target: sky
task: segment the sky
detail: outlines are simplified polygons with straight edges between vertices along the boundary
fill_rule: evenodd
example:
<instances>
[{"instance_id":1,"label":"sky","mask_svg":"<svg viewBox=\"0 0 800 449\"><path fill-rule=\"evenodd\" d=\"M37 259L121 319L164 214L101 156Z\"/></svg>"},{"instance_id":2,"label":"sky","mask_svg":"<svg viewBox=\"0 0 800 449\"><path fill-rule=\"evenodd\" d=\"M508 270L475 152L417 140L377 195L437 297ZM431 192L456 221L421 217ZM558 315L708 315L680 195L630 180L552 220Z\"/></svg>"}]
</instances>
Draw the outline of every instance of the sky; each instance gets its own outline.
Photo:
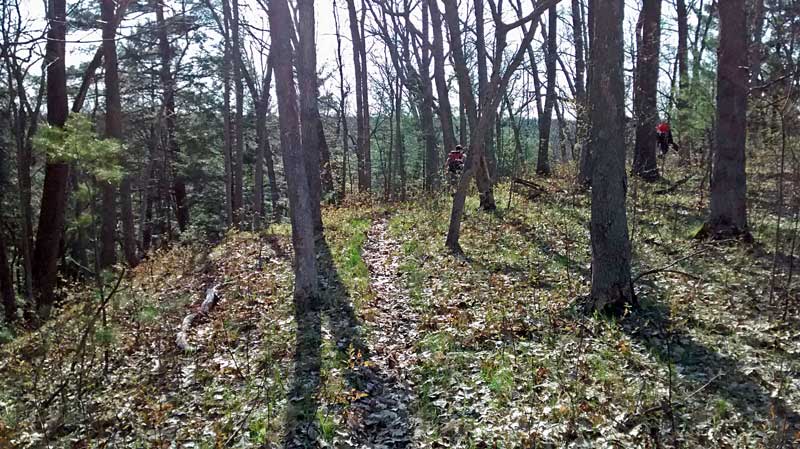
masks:
<instances>
[{"instance_id":1,"label":"sky","mask_svg":"<svg viewBox=\"0 0 800 449\"><path fill-rule=\"evenodd\" d=\"M338 10L342 40L342 57L347 85L353 85L352 50L350 39L349 22L345 0L317 0L315 4L316 11L317 55L318 68L322 74L334 74L321 89L321 94L330 93L338 93L339 85L336 52L337 43L334 16L334 4ZM669 71L676 44L675 27L675 12L672 0L663 0L662 5L662 71L660 76L664 91L669 86L666 75ZM100 31L72 31L68 37L67 52L68 65L77 65L90 59L100 40ZM265 35L268 28L267 18L258 0L240 0L241 17L253 26L253 33ZM23 5L29 6L25 12L32 29L40 30L44 29L45 0L23 0ZM639 8L639 0L626 0L625 21L624 31L629 46L632 39ZM559 24L559 35L566 36L572 32L569 26L569 11L571 2L564 0L558 7L563 18ZM383 46L374 38L368 38L368 48L383 55ZM569 42L562 39L560 43L560 50L568 54L572 53ZM566 79L559 69L558 84L563 91L567 91ZM178 1L166 0L167 16L171 7L177 7ZM514 48L515 37L511 34L509 47ZM377 76L377 68L371 67L371 75ZM631 69L632 62L626 59L626 68ZM132 29L123 27L122 33L130 33ZM537 46L542 36L537 33ZM68 8L75 4L68 0ZM487 5L487 21L490 19ZM546 21L546 13L542 19ZM507 8L509 14L514 14ZM539 70L543 70L542 63Z\"/></svg>"}]
</instances>

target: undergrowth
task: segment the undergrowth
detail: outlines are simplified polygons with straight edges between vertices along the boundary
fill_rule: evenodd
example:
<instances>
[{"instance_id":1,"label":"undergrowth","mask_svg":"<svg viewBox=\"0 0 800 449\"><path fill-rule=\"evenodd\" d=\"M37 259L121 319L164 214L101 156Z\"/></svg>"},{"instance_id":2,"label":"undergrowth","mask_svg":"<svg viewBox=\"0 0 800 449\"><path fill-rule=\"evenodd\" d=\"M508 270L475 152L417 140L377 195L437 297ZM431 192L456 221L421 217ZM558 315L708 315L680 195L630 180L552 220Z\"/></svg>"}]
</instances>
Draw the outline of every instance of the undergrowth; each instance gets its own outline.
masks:
<instances>
[{"instance_id":1,"label":"undergrowth","mask_svg":"<svg viewBox=\"0 0 800 449\"><path fill-rule=\"evenodd\" d=\"M795 291L787 286L787 267L779 264L773 285L773 264L785 262L792 237L785 231L774 254L776 217L763 202L752 206L754 243L697 241L691 238L702 222L706 205L698 194L700 176L664 195L656 192L672 185L666 181L650 185L630 179L628 213L639 306L618 319L585 315L577 305L588 293L591 271L588 194L575 188L566 173L538 180L542 191L501 183L494 192L500 209L494 214L479 213L476 194L469 196L460 239L467 258L454 257L443 249L451 198L441 195L388 205L357 203L324 210L326 254L317 260L363 327L358 334L369 342L383 330L367 315L375 295L362 251L374 218L388 212L390 237L398 241L401 282L413 309L419 314L416 365L412 368L414 444L421 447L666 447L775 448L796 446L800 389L800 339ZM288 225L275 225L260 233L231 231L218 246L186 245L155 253L123 281L106 306L101 306L118 279L114 275L102 280L102 293L95 284L71 287L56 317L38 332L13 334L0 328L0 339L12 340L0 348L0 447L280 447L284 431L284 417L292 376L295 326L292 307L291 249ZM337 317L326 317L322 326L320 386L313 415L320 445L347 447L350 404L363 396L347 375L365 361L354 346L343 347L336 337ZM183 354L175 345L176 329L212 285L219 285L221 302L190 331L189 340L195 351ZM769 187L756 185L750 189L760 198ZM786 320L783 316L783 299L790 298Z\"/></svg>"}]
</instances>

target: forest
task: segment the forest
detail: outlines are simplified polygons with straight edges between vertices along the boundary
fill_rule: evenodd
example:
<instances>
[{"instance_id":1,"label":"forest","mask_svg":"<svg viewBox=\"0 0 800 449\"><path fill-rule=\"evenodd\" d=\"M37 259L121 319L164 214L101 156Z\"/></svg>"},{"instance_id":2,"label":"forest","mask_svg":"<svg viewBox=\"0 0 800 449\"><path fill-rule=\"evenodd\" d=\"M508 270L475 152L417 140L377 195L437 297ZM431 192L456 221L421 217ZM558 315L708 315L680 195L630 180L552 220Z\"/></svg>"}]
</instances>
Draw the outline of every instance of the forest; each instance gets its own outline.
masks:
<instances>
[{"instance_id":1,"label":"forest","mask_svg":"<svg viewBox=\"0 0 800 449\"><path fill-rule=\"evenodd\" d=\"M0 449L11 448L721 448L800 449L800 301L797 240L800 223L800 0L2 0L0 12Z\"/></svg>"}]
</instances>

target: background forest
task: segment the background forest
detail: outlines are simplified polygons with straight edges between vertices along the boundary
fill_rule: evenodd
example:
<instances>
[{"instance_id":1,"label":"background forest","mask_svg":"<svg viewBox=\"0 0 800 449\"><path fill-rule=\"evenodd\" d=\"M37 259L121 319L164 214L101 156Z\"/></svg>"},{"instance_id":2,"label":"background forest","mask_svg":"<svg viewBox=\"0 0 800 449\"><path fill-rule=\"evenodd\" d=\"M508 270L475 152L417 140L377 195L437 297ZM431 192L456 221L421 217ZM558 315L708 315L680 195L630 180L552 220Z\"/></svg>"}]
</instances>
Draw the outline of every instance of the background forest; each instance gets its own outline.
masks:
<instances>
[{"instance_id":1,"label":"background forest","mask_svg":"<svg viewBox=\"0 0 800 449\"><path fill-rule=\"evenodd\" d=\"M800 211L800 65L800 2L791 0L234 0L5 0L0 7L0 435L0 447L647 447L800 448L800 342L795 252ZM447 154L461 144L467 153L463 169L449 174ZM669 123L675 144L659 150L657 124Z\"/></svg>"}]
</instances>

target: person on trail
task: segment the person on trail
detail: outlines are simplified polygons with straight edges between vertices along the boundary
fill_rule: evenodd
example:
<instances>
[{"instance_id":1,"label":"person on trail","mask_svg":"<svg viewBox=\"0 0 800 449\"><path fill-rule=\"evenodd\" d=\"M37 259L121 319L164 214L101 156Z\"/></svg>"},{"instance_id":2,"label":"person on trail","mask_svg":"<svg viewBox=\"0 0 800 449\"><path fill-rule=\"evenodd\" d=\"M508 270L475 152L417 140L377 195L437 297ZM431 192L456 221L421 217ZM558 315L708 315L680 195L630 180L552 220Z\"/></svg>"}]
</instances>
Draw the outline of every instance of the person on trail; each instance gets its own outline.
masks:
<instances>
[{"instance_id":1,"label":"person on trail","mask_svg":"<svg viewBox=\"0 0 800 449\"><path fill-rule=\"evenodd\" d=\"M661 157L665 156L671 145L676 151L680 148L674 141L669 124L665 122L660 122L656 127L656 132L659 148L661 152Z\"/></svg>"},{"instance_id":2,"label":"person on trail","mask_svg":"<svg viewBox=\"0 0 800 449\"><path fill-rule=\"evenodd\" d=\"M457 182L460 175L464 167L465 155L461 145L457 145L454 149L449 152L445 163L448 173L448 179L451 186L454 186Z\"/></svg>"},{"instance_id":3,"label":"person on trail","mask_svg":"<svg viewBox=\"0 0 800 449\"><path fill-rule=\"evenodd\" d=\"M452 173L456 173L462 170L464 165L465 155L463 149L461 145L457 145L454 149L449 152L446 162L448 171Z\"/></svg>"}]
</instances>

